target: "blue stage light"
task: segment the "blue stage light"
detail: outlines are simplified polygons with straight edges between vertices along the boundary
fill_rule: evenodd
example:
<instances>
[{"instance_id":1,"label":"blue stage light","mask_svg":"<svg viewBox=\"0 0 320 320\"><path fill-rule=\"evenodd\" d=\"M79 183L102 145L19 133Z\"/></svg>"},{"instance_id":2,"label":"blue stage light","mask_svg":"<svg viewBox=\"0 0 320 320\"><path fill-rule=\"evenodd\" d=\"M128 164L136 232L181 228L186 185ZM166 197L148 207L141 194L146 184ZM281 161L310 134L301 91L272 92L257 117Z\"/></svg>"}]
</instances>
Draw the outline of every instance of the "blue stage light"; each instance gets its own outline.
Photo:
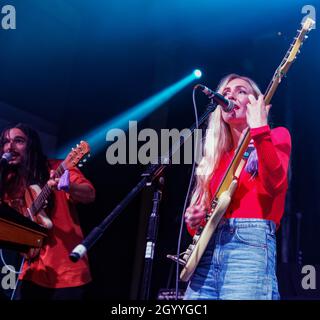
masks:
<instances>
[{"instance_id":1,"label":"blue stage light","mask_svg":"<svg viewBox=\"0 0 320 320\"><path fill-rule=\"evenodd\" d=\"M197 69L195 71L194 69L194 73L193 71L195 77L197 78L201 78L202 74L201 70Z\"/></svg>"},{"instance_id":2,"label":"blue stage light","mask_svg":"<svg viewBox=\"0 0 320 320\"><path fill-rule=\"evenodd\" d=\"M87 133L73 143L60 149L57 154L57 158L64 158L71 148L80 140L84 140L88 142L91 147L91 153L97 153L105 148L106 144L106 135L109 130L114 129L118 129L127 130L128 128L129 121L139 121L146 117L162 105L188 85L201 76L201 70L196 70L185 77L161 91L141 102L129 108L124 112L113 118L108 120L97 128Z\"/></svg>"}]
</instances>

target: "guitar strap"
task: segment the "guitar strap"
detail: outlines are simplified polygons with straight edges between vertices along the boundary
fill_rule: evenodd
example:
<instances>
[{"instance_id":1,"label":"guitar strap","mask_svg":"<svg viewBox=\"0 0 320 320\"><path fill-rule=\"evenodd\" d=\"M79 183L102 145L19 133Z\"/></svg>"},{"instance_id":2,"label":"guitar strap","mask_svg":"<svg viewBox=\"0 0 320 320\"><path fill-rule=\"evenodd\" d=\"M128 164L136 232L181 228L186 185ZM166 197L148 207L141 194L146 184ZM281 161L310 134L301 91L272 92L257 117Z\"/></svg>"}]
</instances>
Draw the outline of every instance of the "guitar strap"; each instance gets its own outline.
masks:
<instances>
[{"instance_id":1,"label":"guitar strap","mask_svg":"<svg viewBox=\"0 0 320 320\"><path fill-rule=\"evenodd\" d=\"M250 143L250 144L244 153L242 158L235 172L234 177L237 179L239 179L241 173L246 164L249 157L251 153L255 148L253 145L253 144Z\"/></svg>"}]
</instances>

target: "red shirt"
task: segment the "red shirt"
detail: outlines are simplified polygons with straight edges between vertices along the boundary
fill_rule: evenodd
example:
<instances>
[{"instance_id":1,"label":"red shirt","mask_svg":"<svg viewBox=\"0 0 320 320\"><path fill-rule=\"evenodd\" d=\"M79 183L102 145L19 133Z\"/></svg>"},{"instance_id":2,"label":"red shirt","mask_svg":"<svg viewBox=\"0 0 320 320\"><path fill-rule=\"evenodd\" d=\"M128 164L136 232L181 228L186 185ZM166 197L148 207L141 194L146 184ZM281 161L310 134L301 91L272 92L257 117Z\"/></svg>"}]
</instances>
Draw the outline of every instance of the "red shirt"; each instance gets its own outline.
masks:
<instances>
[{"instance_id":1,"label":"red shirt","mask_svg":"<svg viewBox=\"0 0 320 320\"><path fill-rule=\"evenodd\" d=\"M28 262L25 262L22 273L19 278L24 280L28 280L45 287L52 288L61 288L78 286L83 285L91 281L91 277L89 268L88 259L86 256L76 263L70 262L69 255L75 246L82 242L83 237L74 203L69 194L63 191L54 191L54 205L49 215L53 223L53 228L50 230L44 246L41 250L40 255L36 260L29 265ZM73 168L69 170L70 172L70 182L73 183L90 185L93 189L92 185L77 168ZM50 161L50 164L53 169L57 168L61 161Z\"/></svg>"},{"instance_id":2,"label":"red shirt","mask_svg":"<svg viewBox=\"0 0 320 320\"><path fill-rule=\"evenodd\" d=\"M258 173L254 176L243 169L240 175L237 188L233 196L230 204L224 216L226 218L258 218L274 221L278 228L284 211L286 193L288 185L287 177L289 160L291 149L291 139L289 131L285 127L280 127L270 130L270 127L267 125L259 128L250 129L250 134L257 152L258 160ZM232 159L234 151L224 154L222 159L210 183L210 189L213 197L223 177L228 166ZM197 230L188 227L189 233L193 236Z\"/></svg>"},{"instance_id":3,"label":"red shirt","mask_svg":"<svg viewBox=\"0 0 320 320\"><path fill-rule=\"evenodd\" d=\"M258 128L250 129L250 134L257 152L258 160L258 173L254 176L243 169L240 175L238 186L232 198L232 200L225 214L225 218L260 218L274 221L278 227L284 210L286 192L288 185L287 177L289 160L291 149L291 140L289 132L286 128L280 127L270 130L269 125ZM224 156L211 182L210 187L212 194L214 194L234 153L230 153Z\"/></svg>"}]
</instances>

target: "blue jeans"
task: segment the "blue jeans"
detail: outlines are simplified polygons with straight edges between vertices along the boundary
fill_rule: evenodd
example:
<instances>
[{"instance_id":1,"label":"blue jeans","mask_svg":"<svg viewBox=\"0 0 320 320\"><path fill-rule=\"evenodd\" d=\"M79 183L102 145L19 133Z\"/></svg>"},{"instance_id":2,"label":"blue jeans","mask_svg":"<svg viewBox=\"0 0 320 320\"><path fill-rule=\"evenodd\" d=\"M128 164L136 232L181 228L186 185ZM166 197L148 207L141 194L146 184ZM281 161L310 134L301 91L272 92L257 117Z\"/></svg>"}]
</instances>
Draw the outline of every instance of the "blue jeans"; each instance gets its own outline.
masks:
<instances>
[{"instance_id":1,"label":"blue jeans","mask_svg":"<svg viewBox=\"0 0 320 320\"><path fill-rule=\"evenodd\" d=\"M184 297L185 300L223 299L228 300L279 300L278 286L276 275L276 240L275 235L276 227L274 222L268 220L235 218L227 219L223 218L220 222L201 259L190 281Z\"/></svg>"}]
</instances>

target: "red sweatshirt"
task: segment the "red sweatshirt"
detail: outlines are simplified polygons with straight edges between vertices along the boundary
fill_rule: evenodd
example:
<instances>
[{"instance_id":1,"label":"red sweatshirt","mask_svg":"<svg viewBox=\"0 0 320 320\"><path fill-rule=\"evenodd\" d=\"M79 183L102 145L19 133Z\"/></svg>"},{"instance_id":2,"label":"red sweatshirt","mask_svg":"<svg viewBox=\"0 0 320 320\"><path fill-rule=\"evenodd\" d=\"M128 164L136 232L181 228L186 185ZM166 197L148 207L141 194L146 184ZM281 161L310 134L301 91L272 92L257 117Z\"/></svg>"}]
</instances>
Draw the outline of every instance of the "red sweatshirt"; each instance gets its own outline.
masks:
<instances>
[{"instance_id":1,"label":"red sweatshirt","mask_svg":"<svg viewBox=\"0 0 320 320\"><path fill-rule=\"evenodd\" d=\"M257 151L258 159L258 174L254 177L244 169L240 175L238 187L226 212L225 218L260 218L274 221L278 227L284 210L286 191L288 186L287 177L288 166L291 148L291 140L289 132L286 128L280 127L270 130L269 126L264 126L259 128L251 129L250 133ZM215 192L227 166L233 154L233 152L224 158L211 182L211 190L212 194Z\"/></svg>"},{"instance_id":2,"label":"red sweatshirt","mask_svg":"<svg viewBox=\"0 0 320 320\"><path fill-rule=\"evenodd\" d=\"M258 128L250 129L250 134L257 152L258 158L258 173L254 177L244 169L243 169L239 178L238 186L232 198L232 200L225 214L225 218L260 218L274 221L278 228L284 209L286 192L288 185L287 177L289 160L291 149L291 138L288 130L284 127L280 127L270 130L269 125ZM224 155L220 163L210 184L210 189L213 196L218 187L229 164L233 156L234 151ZM196 231L188 228L192 236Z\"/></svg>"}]
</instances>

